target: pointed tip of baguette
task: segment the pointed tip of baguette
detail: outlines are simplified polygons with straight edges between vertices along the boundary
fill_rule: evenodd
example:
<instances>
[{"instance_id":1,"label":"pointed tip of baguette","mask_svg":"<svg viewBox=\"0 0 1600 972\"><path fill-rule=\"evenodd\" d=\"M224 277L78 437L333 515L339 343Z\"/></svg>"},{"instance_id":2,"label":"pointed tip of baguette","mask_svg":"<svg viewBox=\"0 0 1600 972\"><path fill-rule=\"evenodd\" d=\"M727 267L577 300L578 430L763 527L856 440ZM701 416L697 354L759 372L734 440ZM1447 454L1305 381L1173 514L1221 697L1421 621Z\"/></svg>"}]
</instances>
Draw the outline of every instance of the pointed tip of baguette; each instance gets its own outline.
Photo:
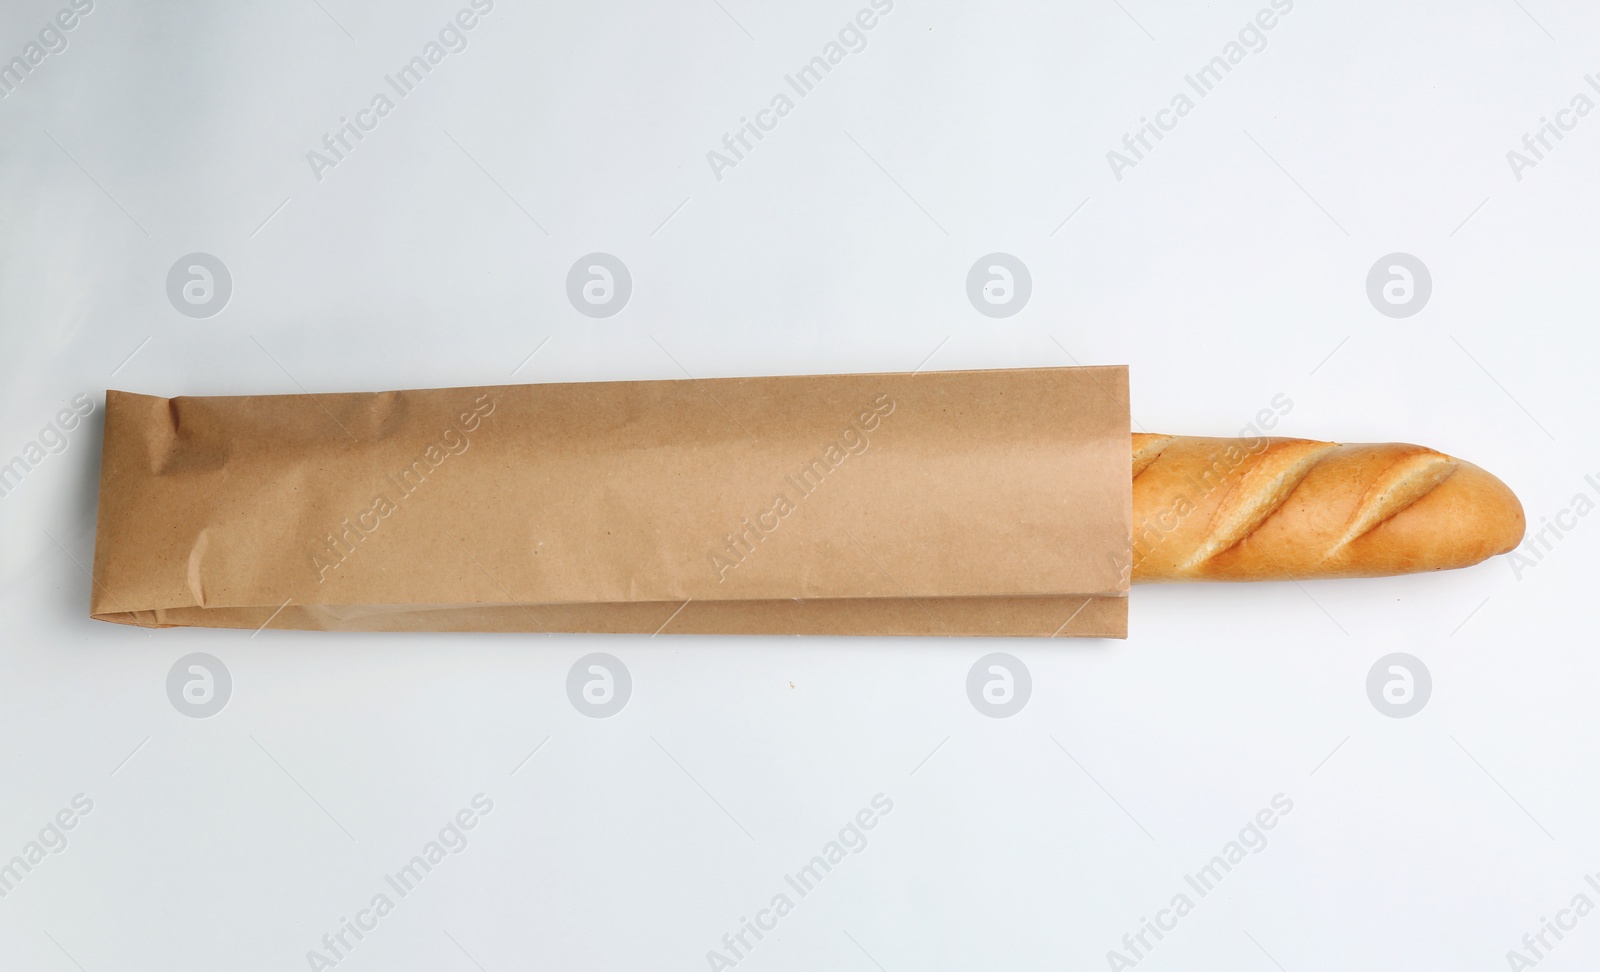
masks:
<instances>
[{"instance_id":1,"label":"pointed tip of baguette","mask_svg":"<svg viewBox=\"0 0 1600 972\"><path fill-rule=\"evenodd\" d=\"M1514 492L1496 476L1470 462L1434 454L1448 462L1432 461L1417 471L1433 482L1417 497L1342 545L1335 558L1355 563L1380 551L1388 551L1382 558L1395 573L1468 567L1512 550L1523 540L1526 523L1524 509ZM1383 500L1391 505L1405 499L1404 495L1390 495Z\"/></svg>"},{"instance_id":2,"label":"pointed tip of baguette","mask_svg":"<svg viewBox=\"0 0 1600 972\"><path fill-rule=\"evenodd\" d=\"M1495 475L1473 464L1458 460L1458 469L1449 481L1463 494L1464 516L1480 525L1480 541L1483 551L1478 560L1510 552L1522 542L1526 528L1525 512L1516 494Z\"/></svg>"}]
</instances>

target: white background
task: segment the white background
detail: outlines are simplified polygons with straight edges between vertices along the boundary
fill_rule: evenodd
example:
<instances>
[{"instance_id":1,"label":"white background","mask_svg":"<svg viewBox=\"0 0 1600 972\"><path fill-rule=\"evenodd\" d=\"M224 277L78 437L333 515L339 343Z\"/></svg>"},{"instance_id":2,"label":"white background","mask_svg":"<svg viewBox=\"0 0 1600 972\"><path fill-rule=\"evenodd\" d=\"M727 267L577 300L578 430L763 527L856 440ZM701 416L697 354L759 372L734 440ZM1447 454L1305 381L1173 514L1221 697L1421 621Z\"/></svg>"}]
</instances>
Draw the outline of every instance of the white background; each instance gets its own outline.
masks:
<instances>
[{"instance_id":1,"label":"white background","mask_svg":"<svg viewBox=\"0 0 1600 972\"><path fill-rule=\"evenodd\" d=\"M1520 494L1535 527L1593 489L1597 186L1600 116L1587 117L1519 181L1505 156L1600 71L1594 9L1550 0L1336 4L1304 0L1139 164L1116 179L1105 157L1266 3L903 1L720 182L705 157L867 3L863 1L527 4L500 0L444 62L320 182L305 157L466 3L362 0L99 4L0 106L0 460L18 453L74 394L93 397L96 415L0 504L0 859L16 854L79 792L95 807L0 903L0 968L36 970L296 969L478 792L494 801L464 852L450 857L340 962L340 969L695 969L879 792L895 809L739 966L751 969L1095 969L1279 792L1294 802L1269 838L1138 964L1141 969L1492 969L1575 896L1600 865L1593 587L1598 518L1589 517L1519 577L1505 558L1460 572L1383 580L1134 589L1127 642L361 635L126 628L86 619L103 394L108 386L161 395L391 389L543 381L1121 363L1131 365L1137 428L1231 435L1281 393L1294 402L1280 435L1424 443L1495 470ZM1032 671L1033 697L1014 718L986 718L966 698L966 671L989 651L1011 652ZM568 668L591 651L611 652L632 672L633 698L608 720L580 715L565 693ZM179 713L163 687L174 660L198 650L221 658L234 679L228 707L208 720ZM1387 718L1367 699L1367 669L1395 650L1417 655L1433 674L1433 697L1415 717ZM593 250L625 261L635 290L620 315L595 321L567 301L566 271ZM964 294L968 268L998 250L1031 268L1033 297L1013 318L982 317ZM226 263L234 291L220 315L191 320L167 301L168 268L196 250ZM1415 317L1383 317L1365 295L1369 267L1396 250L1428 265L1434 293ZM65 3L17 0L0 9L0 57L16 57ZM1538 967L1576 970L1600 963L1600 916L1586 916Z\"/></svg>"}]
</instances>

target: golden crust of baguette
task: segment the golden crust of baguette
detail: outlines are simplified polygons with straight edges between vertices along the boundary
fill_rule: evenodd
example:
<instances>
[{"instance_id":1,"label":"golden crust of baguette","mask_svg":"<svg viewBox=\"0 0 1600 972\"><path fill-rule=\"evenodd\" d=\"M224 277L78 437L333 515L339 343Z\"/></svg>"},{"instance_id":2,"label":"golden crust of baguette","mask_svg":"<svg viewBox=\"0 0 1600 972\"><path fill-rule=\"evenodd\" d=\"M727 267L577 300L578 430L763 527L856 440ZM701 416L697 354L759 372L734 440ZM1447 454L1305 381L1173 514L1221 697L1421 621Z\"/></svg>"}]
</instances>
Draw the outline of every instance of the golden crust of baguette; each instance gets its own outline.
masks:
<instances>
[{"instance_id":1,"label":"golden crust of baguette","mask_svg":"<svg viewBox=\"0 0 1600 972\"><path fill-rule=\"evenodd\" d=\"M1196 580L1234 581L1379 576L1465 567L1514 548L1522 539L1526 522L1520 502L1503 482L1479 467L1424 447L1406 444L1345 444L1285 438L1231 439L1134 434L1132 445L1133 503L1133 582Z\"/></svg>"}]
</instances>

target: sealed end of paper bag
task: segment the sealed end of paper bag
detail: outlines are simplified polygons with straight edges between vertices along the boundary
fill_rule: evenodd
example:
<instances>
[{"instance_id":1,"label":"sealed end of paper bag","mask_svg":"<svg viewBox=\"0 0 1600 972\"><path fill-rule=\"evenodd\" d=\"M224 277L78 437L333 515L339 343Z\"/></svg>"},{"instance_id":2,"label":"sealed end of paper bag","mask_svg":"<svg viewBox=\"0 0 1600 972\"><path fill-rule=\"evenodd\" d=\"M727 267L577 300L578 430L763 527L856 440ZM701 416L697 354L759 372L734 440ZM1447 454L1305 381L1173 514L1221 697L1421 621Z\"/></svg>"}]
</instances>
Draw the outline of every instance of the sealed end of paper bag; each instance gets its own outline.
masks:
<instances>
[{"instance_id":1,"label":"sealed end of paper bag","mask_svg":"<svg viewBox=\"0 0 1600 972\"><path fill-rule=\"evenodd\" d=\"M390 631L490 631L1125 637L1131 529L1127 371L1122 366L958 372L526 385L348 394L165 398L108 391L91 611L94 618L140 625Z\"/></svg>"}]
</instances>

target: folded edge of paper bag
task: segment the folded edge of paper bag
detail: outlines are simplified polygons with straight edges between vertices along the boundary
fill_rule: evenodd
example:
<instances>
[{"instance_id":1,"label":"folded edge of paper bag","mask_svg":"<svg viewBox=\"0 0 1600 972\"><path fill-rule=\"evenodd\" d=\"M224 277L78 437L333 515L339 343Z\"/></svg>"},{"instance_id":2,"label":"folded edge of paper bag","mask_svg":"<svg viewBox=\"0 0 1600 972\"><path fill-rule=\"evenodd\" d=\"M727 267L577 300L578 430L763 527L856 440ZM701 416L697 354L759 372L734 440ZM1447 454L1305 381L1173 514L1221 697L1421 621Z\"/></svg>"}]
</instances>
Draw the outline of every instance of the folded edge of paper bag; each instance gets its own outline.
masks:
<instances>
[{"instance_id":1,"label":"folded edge of paper bag","mask_svg":"<svg viewBox=\"0 0 1600 972\"><path fill-rule=\"evenodd\" d=\"M91 615L123 623L358 630L472 630L1125 636L1130 505L1126 368L1074 368L997 371L534 385L399 392L169 399L108 391Z\"/></svg>"},{"instance_id":2,"label":"folded edge of paper bag","mask_svg":"<svg viewBox=\"0 0 1600 972\"><path fill-rule=\"evenodd\" d=\"M860 636L1057 637L1125 638L1127 634L1127 597L1067 596L1016 598L858 599L688 602L683 604L652 602L546 605L467 605L348 608L294 605L230 608L180 608L95 614L96 619L149 627L204 626L259 630L264 628L324 631L562 633L849 635Z\"/></svg>"}]
</instances>

